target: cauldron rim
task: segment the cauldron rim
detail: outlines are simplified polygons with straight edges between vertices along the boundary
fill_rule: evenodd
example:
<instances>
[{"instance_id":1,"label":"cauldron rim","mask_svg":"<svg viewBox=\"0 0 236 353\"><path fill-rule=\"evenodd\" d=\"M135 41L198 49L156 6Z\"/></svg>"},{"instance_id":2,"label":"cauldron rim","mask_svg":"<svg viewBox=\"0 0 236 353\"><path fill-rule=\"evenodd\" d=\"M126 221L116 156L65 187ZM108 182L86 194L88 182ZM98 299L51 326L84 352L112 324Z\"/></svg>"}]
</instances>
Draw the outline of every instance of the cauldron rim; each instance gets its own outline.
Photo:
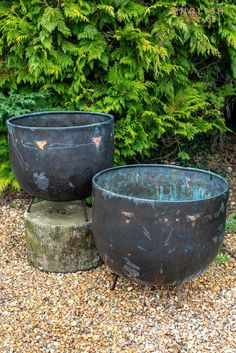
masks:
<instances>
[{"instance_id":1,"label":"cauldron rim","mask_svg":"<svg viewBox=\"0 0 236 353\"><path fill-rule=\"evenodd\" d=\"M25 129L34 130L58 130L79 129L102 125L110 124L114 122L114 116L110 114L106 113L99 112L81 111L65 111L61 110L63 111L43 111L24 114L19 115L11 117L12 118L7 119L7 126L10 127ZM80 125L64 126L44 127L36 126L18 125L17 123L13 123L19 119L35 116L46 115L50 115L52 114L86 114L102 116L106 117L109 119L107 121L91 123L92 124Z\"/></svg>"},{"instance_id":2,"label":"cauldron rim","mask_svg":"<svg viewBox=\"0 0 236 353\"><path fill-rule=\"evenodd\" d=\"M92 181L93 189L97 189L110 196L140 203L161 204L169 204L167 203L176 204L193 203L212 200L221 196L228 193L229 189L229 184L227 180L223 177L213 172L202 169L197 168L185 167L175 165L163 164L129 164L131 165L119 166L105 169L99 172L93 176ZM100 176L110 171L121 169L130 168L139 168L142 167L160 167L183 170L192 171L198 172L206 174L211 175L221 180L225 185L225 187L223 191L212 196L206 198L202 198L190 200L159 200L144 198L135 197L117 193L109 190L99 185L96 180Z\"/></svg>"}]
</instances>

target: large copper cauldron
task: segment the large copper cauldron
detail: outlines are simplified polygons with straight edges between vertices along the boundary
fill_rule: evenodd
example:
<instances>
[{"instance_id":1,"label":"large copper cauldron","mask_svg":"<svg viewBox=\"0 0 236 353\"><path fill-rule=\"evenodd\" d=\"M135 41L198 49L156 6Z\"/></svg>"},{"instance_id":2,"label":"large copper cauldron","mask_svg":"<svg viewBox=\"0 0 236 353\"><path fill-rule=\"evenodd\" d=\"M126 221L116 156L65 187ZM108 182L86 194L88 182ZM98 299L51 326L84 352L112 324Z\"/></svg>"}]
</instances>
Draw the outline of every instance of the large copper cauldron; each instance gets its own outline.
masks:
<instances>
[{"instance_id":1,"label":"large copper cauldron","mask_svg":"<svg viewBox=\"0 0 236 353\"><path fill-rule=\"evenodd\" d=\"M93 179L93 193L94 197L93 214L93 232L96 246L102 258L113 273L123 276L137 283L151 285L160 285L167 284L176 285L193 279L202 273L213 260L217 254L223 242L226 216L226 203L229 186L226 180L216 174L203 170L164 165L135 165L109 169L98 173Z\"/></svg>"},{"instance_id":2,"label":"large copper cauldron","mask_svg":"<svg viewBox=\"0 0 236 353\"><path fill-rule=\"evenodd\" d=\"M113 153L114 146L113 129L114 121L111 115L99 113L91 113L75 111L62 111L58 112L45 112L29 114L11 118L7 121L9 140L10 158L13 171L19 183L23 189L33 197L40 197L46 200L57 201L69 201L79 199L83 199L91 194L91 182L93 175L100 171L113 165Z\"/></svg>"}]
</instances>

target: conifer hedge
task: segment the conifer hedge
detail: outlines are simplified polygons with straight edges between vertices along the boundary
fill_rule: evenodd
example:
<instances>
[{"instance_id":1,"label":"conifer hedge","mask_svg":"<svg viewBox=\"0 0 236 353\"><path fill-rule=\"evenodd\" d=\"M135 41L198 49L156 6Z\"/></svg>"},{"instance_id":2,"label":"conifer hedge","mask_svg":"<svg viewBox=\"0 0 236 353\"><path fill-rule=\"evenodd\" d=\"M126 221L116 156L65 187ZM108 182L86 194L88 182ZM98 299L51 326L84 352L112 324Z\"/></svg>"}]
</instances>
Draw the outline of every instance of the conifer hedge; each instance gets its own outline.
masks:
<instances>
[{"instance_id":1,"label":"conifer hedge","mask_svg":"<svg viewBox=\"0 0 236 353\"><path fill-rule=\"evenodd\" d=\"M112 0L14 0L0 2L0 87L6 95L11 91L19 92L23 89L35 92L45 90L51 95L47 102L49 109L58 109L102 111L114 114L116 119L116 162L120 163L138 158L143 159L158 154L158 142L167 137L175 139L181 147L181 139L193 139L198 133L207 133L212 130L226 131L223 109L226 97L235 95L236 63L236 6L233 0L174 1Z\"/></svg>"}]
</instances>

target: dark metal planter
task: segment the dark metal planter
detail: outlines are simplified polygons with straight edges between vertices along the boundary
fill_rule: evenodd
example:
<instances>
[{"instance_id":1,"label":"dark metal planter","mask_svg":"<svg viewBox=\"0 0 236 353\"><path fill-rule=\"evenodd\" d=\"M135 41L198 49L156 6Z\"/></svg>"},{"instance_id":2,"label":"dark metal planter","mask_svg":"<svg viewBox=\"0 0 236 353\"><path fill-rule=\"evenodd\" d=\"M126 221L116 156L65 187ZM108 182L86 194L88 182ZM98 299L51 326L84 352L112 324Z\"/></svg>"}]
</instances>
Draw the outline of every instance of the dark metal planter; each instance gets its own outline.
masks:
<instances>
[{"instance_id":1,"label":"dark metal planter","mask_svg":"<svg viewBox=\"0 0 236 353\"><path fill-rule=\"evenodd\" d=\"M92 178L98 171L113 166L114 144L113 132L114 126L113 116L107 114L82 112L76 111L62 111L58 112L44 112L29 114L11 118L7 121L9 140L10 158L13 171L19 183L25 191L34 197L40 197L46 200L57 201L69 201L79 199L83 199L91 194L92 182Z\"/></svg>"},{"instance_id":2,"label":"dark metal planter","mask_svg":"<svg viewBox=\"0 0 236 353\"><path fill-rule=\"evenodd\" d=\"M203 170L164 165L135 165L109 169L98 173L93 179L93 193L94 197L93 212L93 232L96 246L102 258L113 273L126 277L137 283L151 285L161 285L166 284L177 285L191 280L200 275L213 260L217 254L223 242L226 216L226 204L229 186L226 180L215 174Z\"/></svg>"}]
</instances>

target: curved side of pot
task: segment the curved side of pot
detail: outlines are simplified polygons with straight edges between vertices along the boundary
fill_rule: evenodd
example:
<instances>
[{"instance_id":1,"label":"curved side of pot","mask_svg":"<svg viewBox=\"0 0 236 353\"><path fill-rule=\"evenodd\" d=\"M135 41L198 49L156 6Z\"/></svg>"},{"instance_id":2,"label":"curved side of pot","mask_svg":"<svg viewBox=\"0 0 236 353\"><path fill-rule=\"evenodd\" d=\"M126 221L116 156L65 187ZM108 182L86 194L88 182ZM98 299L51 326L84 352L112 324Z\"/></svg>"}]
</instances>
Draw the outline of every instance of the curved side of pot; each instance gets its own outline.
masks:
<instances>
[{"instance_id":1,"label":"curved side of pot","mask_svg":"<svg viewBox=\"0 0 236 353\"><path fill-rule=\"evenodd\" d=\"M227 191L218 196L208 199L196 201L176 202L162 202L124 197L102 189L94 181L93 186L94 203L93 208L93 233L96 246L103 260L113 273L127 278L136 283L148 285L162 285L166 284L173 285L190 281L201 274L214 259L221 247L224 237L226 214Z\"/></svg>"},{"instance_id":2,"label":"curved side of pot","mask_svg":"<svg viewBox=\"0 0 236 353\"><path fill-rule=\"evenodd\" d=\"M83 126L76 126L56 128L47 128L28 126L20 126L8 123L9 148L10 158L13 171L17 180L23 189L32 196L40 197L46 200L55 201L68 201L85 198L91 194L92 186L92 177L98 172L113 165L114 151L114 147L113 118L105 123L100 123Z\"/></svg>"}]
</instances>

